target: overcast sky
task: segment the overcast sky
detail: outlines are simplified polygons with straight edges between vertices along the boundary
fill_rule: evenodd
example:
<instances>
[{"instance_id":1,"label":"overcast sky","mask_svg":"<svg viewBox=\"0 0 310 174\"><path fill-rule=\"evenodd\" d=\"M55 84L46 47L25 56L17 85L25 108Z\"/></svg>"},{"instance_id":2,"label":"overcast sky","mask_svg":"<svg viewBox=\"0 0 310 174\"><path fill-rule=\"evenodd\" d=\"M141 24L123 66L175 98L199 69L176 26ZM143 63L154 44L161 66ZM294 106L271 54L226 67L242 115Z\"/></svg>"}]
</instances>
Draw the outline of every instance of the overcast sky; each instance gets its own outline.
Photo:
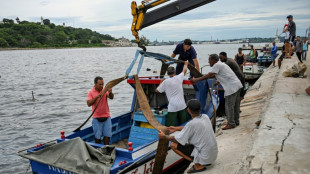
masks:
<instances>
[{"instance_id":1,"label":"overcast sky","mask_svg":"<svg viewBox=\"0 0 310 174\"><path fill-rule=\"evenodd\" d=\"M217 39L228 39L252 37L274 37L277 29L281 30L287 21L286 16L290 14L294 16L297 28L297 35L305 36L306 30L310 25L310 0L218 0L162 22L150 26L140 31L140 35L144 35L151 40L179 41L189 37L193 40L204 40ZM49 19L53 23L61 26L63 22L68 26L79 28L88 28L103 34L109 34L117 38L124 36L129 39L134 39L130 30L132 19L130 6L132 0L35 0L0 0L0 19L5 18L14 19L18 16L21 21L25 20L33 22L39 22L41 17ZM137 1L138 5L142 1Z\"/></svg>"}]
</instances>

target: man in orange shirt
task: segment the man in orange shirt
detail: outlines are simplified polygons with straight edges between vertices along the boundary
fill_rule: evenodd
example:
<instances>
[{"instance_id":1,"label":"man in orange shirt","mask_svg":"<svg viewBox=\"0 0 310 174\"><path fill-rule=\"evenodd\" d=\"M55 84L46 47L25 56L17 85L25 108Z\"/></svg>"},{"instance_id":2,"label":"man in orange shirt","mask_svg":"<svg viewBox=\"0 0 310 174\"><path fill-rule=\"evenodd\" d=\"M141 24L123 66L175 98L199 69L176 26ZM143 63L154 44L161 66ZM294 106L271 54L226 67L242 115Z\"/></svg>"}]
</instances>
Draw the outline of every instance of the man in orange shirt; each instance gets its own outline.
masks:
<instances>
[{"instance_id":1,"label":"man in orange shirt","mask_svg":"<svg viewBox=\"0 0 310 174\"><path fill-rule=\"evenodd\" d=\"M112 125L108 103L107 98L112 99L114 98L114 94L112 93L112 89L108 89L108 90L105 94L101 93L103 92L103 84L104 86L103 78L98 76L94 80L94 86L89 92L87 98L87 105L92 107L93 112L96 107L97 108L93 114L93 116L92 125L95 137L95 142L100 144L101 142L101 138L104 137L103 140L104 144L107 145L109 144L110 138L112 135ZM97 103L100 101L101 102L97 105ZM101 97L102 97L101 101L100 99Z\"/></svg>"}]
</instances>

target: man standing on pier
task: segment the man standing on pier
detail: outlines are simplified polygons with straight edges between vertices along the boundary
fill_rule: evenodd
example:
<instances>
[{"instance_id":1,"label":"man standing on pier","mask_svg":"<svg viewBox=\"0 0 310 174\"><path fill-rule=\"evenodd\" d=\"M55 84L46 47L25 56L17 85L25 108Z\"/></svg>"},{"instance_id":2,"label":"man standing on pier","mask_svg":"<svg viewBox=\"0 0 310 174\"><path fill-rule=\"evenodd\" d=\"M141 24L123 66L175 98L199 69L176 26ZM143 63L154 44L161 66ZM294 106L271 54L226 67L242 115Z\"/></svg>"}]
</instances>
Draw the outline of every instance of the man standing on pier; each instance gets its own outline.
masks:
<instances>
[{"instance_id":1,"label":"man standing on pier","mask_svg":"<svg viewBox=\"0 0 310 174\"><path fill-rule=\"evenodd\" d=\"M204 80L210 78L216 77L216 79L220 82L223 87L225 91L225 110L227 117L228 123L223 129L222 127L223 130L230 129L234 128L239 125L239 115L240 110L239 103L240 95L240 91L239 89L243 87L240 81L235 74L228 65L225 64L220 61L219 62L219 58L217 54L211 54L209 57L209 63L212 68L210 72L206 75L203 76L199 78L192 78L191 80L192 84L194 84L198 81Z\"/></svg>"},{"instance_id":2,"label":"man standing on pier","mask_svg":"<svg viewBox=\"0 0 310 174\"><path fill-rule=\"evenodd\" d=\"M277 47L275 41L273 41L272 45L273 43L273 46L271 50L271 57L273 61L273 67L275 67L275 58L276 60Z\"/></svg>"},{"instance_id":3,"label":"man standing on pier","mask_svg":"<svg viewBox=\"0 0 310 174\"><path fill-rule=\"evenodd\" d=\"M287 17L289 24L288 29L286 29L290 32L289 43L292 43L290 44L289 45L289 54L287 55L289 59L290 57L291 59L291 55L293 51L293 50L291 46L291 45L294 41L296 36L296 25L294 21L293 22L293 17L292 15L288 15Z\"/></svg>"},{"instance_id":4,"label":"man standing on pier","mask_svg":"<svg viewBox=\"0 0 310 174\"><path fill-rule=\"evenodd\" d=\"M190 45L192 45L192 41L189 39L185 39L183 42L178 44L172 54L171 57L175 58L178 53L179 55L178 60L187 61L194 66L200 73L199 64L197 58L197 54L193 46ZM178 63L176 67L176 73L177 75L180 74L183 70L184 63ZM193 77L193 75L191 72L191 77Z\"/></svg>"},{"instance_id":5,"label":"man standing on pier","mask_svg":"<svg viewBox=\"0 0 310 174\"><path fill-rule=\"evenodd\" d=\"M226 63L226 65L228 65L238 78L240 81L243 87L243 88L240 89L240 98L239 102L244 96L246 91L244 90L245 82L244 76L240 68L236 62L232 59L231 58L227 58L227 53L225 52L221 52L219 55L219 59L220 57L221 62ZM239 107L240 109L240 105L239 103Z\"/></svg>"},{"instance_id":6,"label":"man standing on pier","mask_svg":"<svg viewBox=\"0 0 310 174\"><path fill-rule=\"evenodd\" d=\"M162 93L165 92L169 103L168 104L168 113L166 119L166 126L175 126L180 125L184 123L188 120L187 118L186 105L184 97L183 87L183 83L184 77L187 71L187 67L188 63L187 60L184 64L183 72L178 75L176 75L176 73L175 68L171 66L167 68L167 73L169 77L169 78L165 80L160 84L156 90L156 92Z\"/></svg>"},{"instance_id":7,"label":"man standing on pier","mask_svg":"<svg viewBox=\"0 0 310 174\"><path fill-rule=\"evenodd\" d=\"M112 93L112 89L108 89L108 90L105 94L101 93L103 92L103 84L104 86L103 78L98 76L94 80L94 86L89 92L87 98L87 104L88 106L92 106L93 114L92 126L95 137L95 142L99 144L101 143L101 138L104 137L103 141L104 141L105 146L109 144L110 137L112 136L112 126L109 107L108 104L107 98L112 99L114 98L114 94ZM98 104L99 100L101 102ZM95 107L96 109L94 113L94 111ZM101 100L99 99L102 98Z\"/></svg>"},{"instance_id":8,"label":"man standing on pier","mask_svg":"<svg viewBox=\"0 0 310 174\"><path fill-rule=\"evenodd\" d=\"M158 134L159 139L166 139L171 141L171 149L177 154L189 161L193 161L194 164L187 173L193 173L200 172L206 170L206 166L212 164L217 159L218 149L216 140L210 120L208 116L204 114L200 114L201 108L199 101L195 99L190 99L187 104L187 111L191 116L192 120L187 123L184 127L169 127L170 134L176 131L181 131L175 137L173 136L166 135L160 130Z\"/></svg>"}]
</instances>

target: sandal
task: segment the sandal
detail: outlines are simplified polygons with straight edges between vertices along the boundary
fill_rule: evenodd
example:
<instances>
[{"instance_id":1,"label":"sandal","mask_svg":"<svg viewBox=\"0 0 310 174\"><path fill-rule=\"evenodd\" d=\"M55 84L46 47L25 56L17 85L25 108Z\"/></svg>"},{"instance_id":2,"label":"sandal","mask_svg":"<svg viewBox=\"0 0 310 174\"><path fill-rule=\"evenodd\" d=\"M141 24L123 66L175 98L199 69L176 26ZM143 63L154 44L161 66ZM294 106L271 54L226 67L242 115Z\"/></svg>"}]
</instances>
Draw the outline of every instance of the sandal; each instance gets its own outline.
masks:
<instances>
[{"instance_id":1,"label":"sandal","mask_svg":"<svg viewBox=\"0 0 310 174\"><path fill-rule=\"evenodd\" d=\"M201 169L197 170L194 168L194 164L190 169L190 170L186 172L188 173L194 173L201 172L207 169L205 168L207 167L205 167Z\"/></svg>"},{"instance_id":2,"label":"sandal","mask_svg":"<svg viewBox=\"0 0 310 174\"><path fill-rule=\"evenodd\" d=\"M233 126L231 126L227 124L226 126L221 129L224 130L236 128Z\"/></svg>"}]
</instances>

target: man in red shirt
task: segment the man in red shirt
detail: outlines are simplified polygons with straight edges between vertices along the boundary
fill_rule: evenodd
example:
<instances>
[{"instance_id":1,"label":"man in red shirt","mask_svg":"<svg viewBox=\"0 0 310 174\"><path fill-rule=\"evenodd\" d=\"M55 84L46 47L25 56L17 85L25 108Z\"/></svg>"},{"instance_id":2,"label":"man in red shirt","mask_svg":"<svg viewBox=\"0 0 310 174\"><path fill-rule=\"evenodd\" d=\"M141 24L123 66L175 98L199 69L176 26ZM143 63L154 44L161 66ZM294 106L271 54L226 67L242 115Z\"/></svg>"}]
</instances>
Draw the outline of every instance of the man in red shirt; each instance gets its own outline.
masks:
<instances>
[{"instance_id":1,"label":"man in red shirt","mask_svg":"<svg viewBox=\"0 0 310 174\"><path fill-rule=\"evenodd\" d=\"M108 89L108 90L105 94L101 93L103 92L103 84L104 86L103 78L98 76L94 80L94 86L89 92L87 98L87 105L92 107L93 112L96 106L97 106L97 108L93 115L92 125L95 137L95 142L100 144L101 142L101 138L104 137L103 140L104 144L108 146L110 138L112 135L112 126L109 107L108 104L107 98L113 99L114 98L114 94L112 93L112 89ZM101 97L103 97L102 98L99 104L97 105Z\"/></svg>"}]
</instances>

